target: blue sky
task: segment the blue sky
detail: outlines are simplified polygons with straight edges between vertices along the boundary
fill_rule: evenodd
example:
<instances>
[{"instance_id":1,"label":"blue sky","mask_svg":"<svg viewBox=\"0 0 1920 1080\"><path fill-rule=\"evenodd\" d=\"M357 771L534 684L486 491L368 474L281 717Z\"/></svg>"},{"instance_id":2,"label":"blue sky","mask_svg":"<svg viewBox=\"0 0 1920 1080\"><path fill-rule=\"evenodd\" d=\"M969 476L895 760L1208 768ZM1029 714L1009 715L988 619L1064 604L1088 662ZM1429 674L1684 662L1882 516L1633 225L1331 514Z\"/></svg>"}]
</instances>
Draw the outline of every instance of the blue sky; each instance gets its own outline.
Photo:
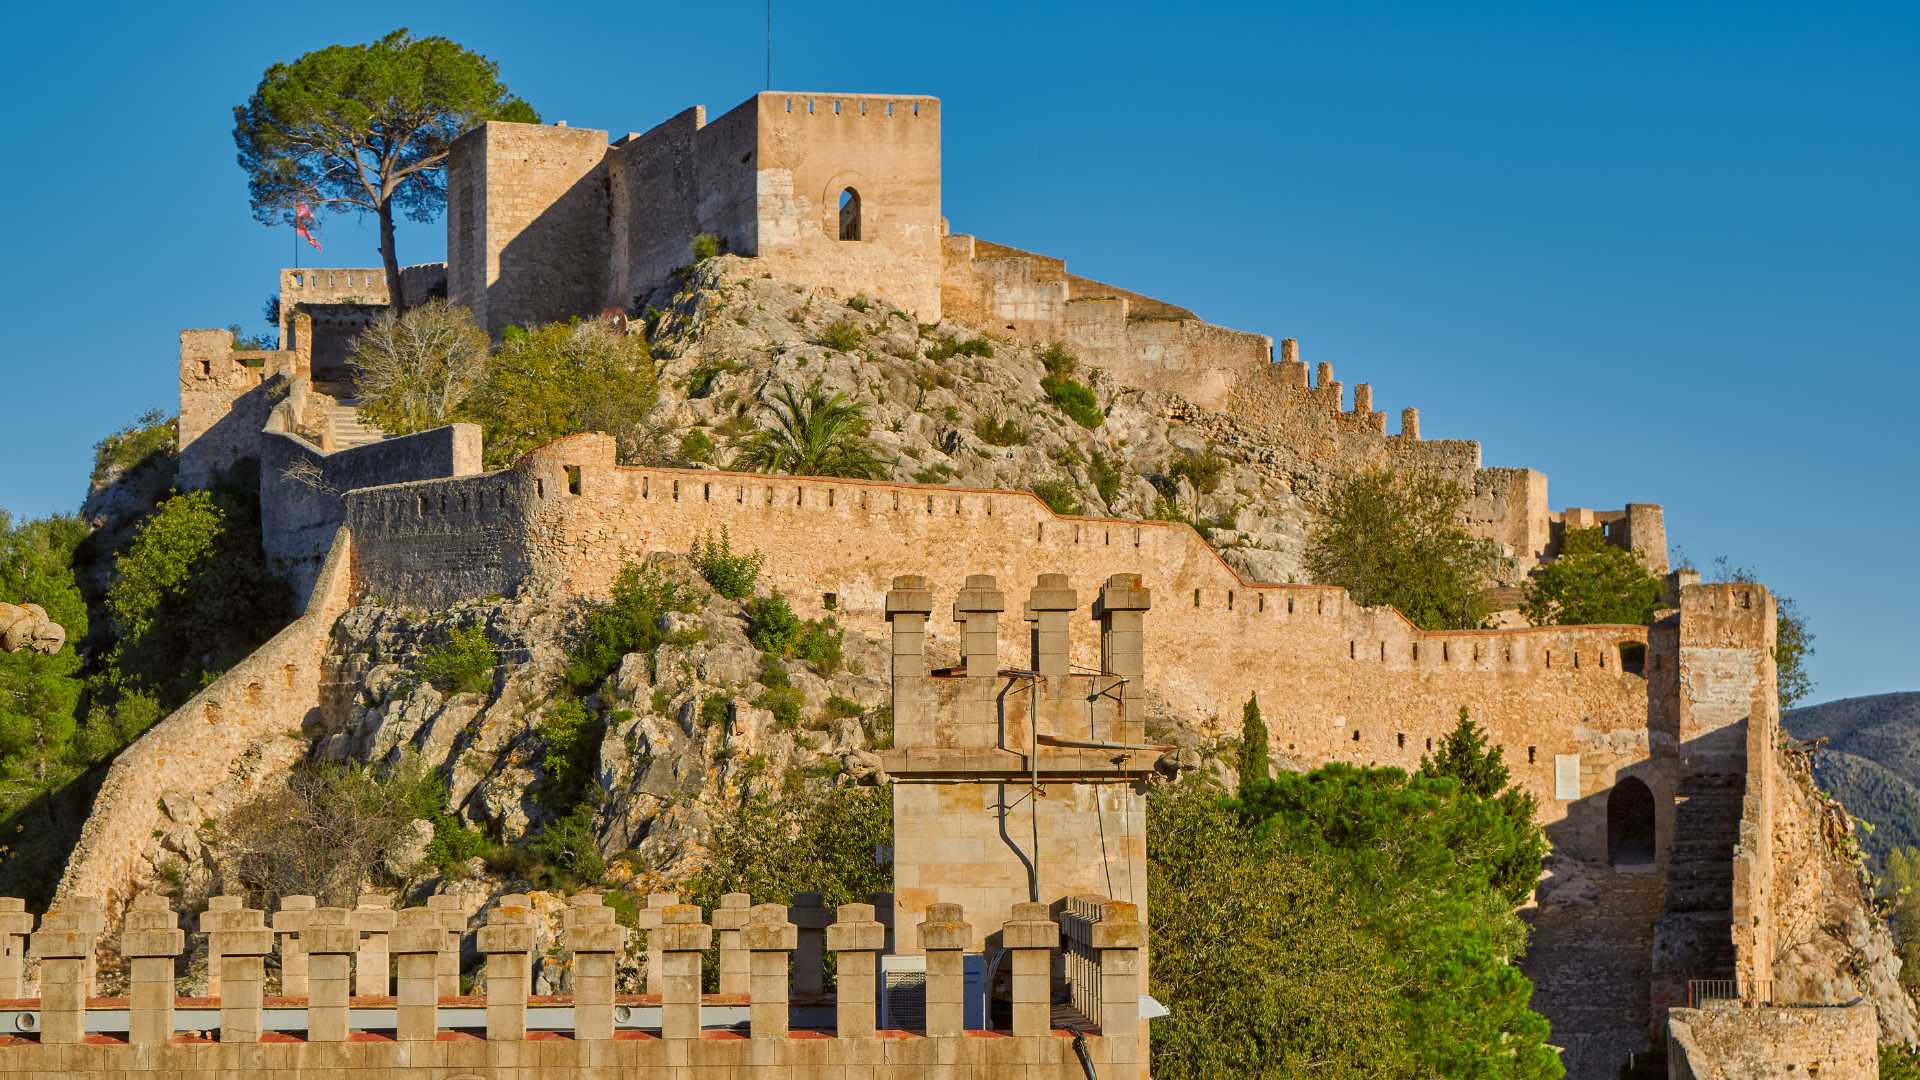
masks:
<instances>
[{"instance_id":1,"label":"blue sky","mask_svg":"<svg viewBox=\"0 0 1920 1080\"><path fill-rule=\"evenodd\" d=\"M1077 272L1161 296L1227 325L1301 339L1304 357L1374 386L1376 408L1420 407L1425 436L1479 438L1486 462L1547 472L1554 506L1664 503L1671 540L1699 563L1725 552L1798 601L1819 635L1815 699L1920 687L1920 575L1909 552L1920 518L1912 412L1920 393L1913 336L1920 299L1920 7L1896 6L1455 7L929 4L775 4L774 83L778 89L925 92L944 98L945 211L955 229L1068 258ZM763 87L765 10L761 2L664 5L359 5L13 5L0 18L0 99L11 101L1 288L8 335L0 446L0 506L28 516L77 507L93 441L148 407L174 408L174 336L181 327L244 323L250 331L292 249L287 231L253 223L230 137L231 115L267 64L331 42L367 40L398 25L451 36L499 60L508 83L551 119L624 133L702 101L714 115ZM327 220L325 265L377 265L372 222ZM443 226L404 227L402 261L443 258Z\"/></svg>"}]
</instances>

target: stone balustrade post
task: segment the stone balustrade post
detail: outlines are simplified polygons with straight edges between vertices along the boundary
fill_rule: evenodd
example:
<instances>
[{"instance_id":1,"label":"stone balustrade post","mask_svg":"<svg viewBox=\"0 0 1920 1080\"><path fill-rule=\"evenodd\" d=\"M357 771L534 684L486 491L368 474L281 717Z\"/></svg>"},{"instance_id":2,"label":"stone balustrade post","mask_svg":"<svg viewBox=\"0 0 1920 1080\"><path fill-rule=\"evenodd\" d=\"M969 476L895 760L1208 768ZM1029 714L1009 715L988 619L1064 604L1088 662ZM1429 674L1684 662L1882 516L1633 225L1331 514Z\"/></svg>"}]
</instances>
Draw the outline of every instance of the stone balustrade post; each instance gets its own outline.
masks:
<instances>
[{"instance_id":1,"label":"stone balustrade post","mask_svg":"<svg viewBox=\"0 0 1920 1080\"><path fill-rule=\"evenodd\" d=\"M965 984L965 954L973 945L973 927L965 921L961 904L936 903L929 906L926 918L918 927L918 943L926 958L925 1023L927 1037L958 1036L964 1032Z\"/></svg>"},{"instance_id":2,"label":"stone balustrade post","mask_svg":"<svg viewBox=\"0 0 1920 1080\"><path fill-rule=\"evenodd\" d=\"M437 992L440 997L460 997L460 970L461 939L467 927L467 920L459 898L443 893L427 897L427 907L438 914L443 932L440 950L436 957L436 978Z\"/></svg>"},{"instance_id":3,"label":"stone balustrade post","mask_svg":"<svg viewBox=\"0 0 1920 1080\"><path fill-rule=\"evenodd\" d=\"M895 921L896 911L894 894L890 892L874 892L869 894L867 901L874 909L874 916L883 926L886 934L884 952L890 954L894 952L896 939Z\"/></svg>"},{"instance_id":4,"label":"stone balustrade post","mask_svg":"<svg viewBox=\"0 0 1920 1080\"><path fill-rule=\"evenodd\" d=\"M349 913L349 927L355 931L357 941L355 963L355 994L365 997L388 997L392 992L390 965L390 936L396 926L396 913L392 907L392 899L382 894L366 893L358 897L355 908Z\"/></svg>"},{"instance_id":5,"label":"stone balustrade post","mask_svg":"<svg viewBox=\"0 0 1920 1080\"><path fill-rule=\"evenodd\" d=\"M512 1041L525 1039L528 996L531 979L531 954L534 938L530 900L523 894L510 894L502 898L476 936L478 951L485 956L487 1039L495 1041Z\"/></svg>"},{"instance_id":6,"label":"stone balustrade post","mask_svg":"<svg viewBox=\"0 0 1920 1080\"><path fill-rule=\"evenodd\" d=\"M398 910L388 946L396 961L397 979L396 1037L400 1042L434 1041L438 1033L438 966L446 935L441 911L426 907L415 907Z\"/></svg>"},{"instance_id":7,"label":"stone balustrade post","mask_svg":"<svg viewBox=\"0 0 1920 1080\"><path fill-rule=\"evenodd\" d=\"M299 935L299 948L308 968L308 1017L307 1040L311 1043L344 1041L348 1035L352 960L358 948L358 933L350 925L350 911L339 907L318 907L305 912Z\"/></svg>"},{"instance_id":8,"label":"stone balustrade post","mask_svg":"<svg viewBox=\"0 0 1920 1080\"><path fill-rule=\"evenodd\" d=\"M155 1045L167 1043L173 1035L174 977L176 959L185 948L185 936L176 913L164 897L146 891L135 898L124 918L121 952L129 965L130 999L129 1043L135 1045Z\"/></svg>"},{"instance_id":9,"label":"stone balustrade post","mask_svg":"<svg viewBox=\"0 0 1920 1080\"><path fill-rule=\"evenodd\" d=\"M701 1028L702 963L704 950L712 943L713 929L702 923L702 909L693 903L662 908L662 924L658 931L663 959L662 998L662 1037L671 1040L698 1039Z\"/></svg>"},{"instance_id":10,"label":"stone balustrade post","mask_svg":"<svg viewBox=\"0 0 1920 1080\"><path fill-rule=\"evenodd\" d=\"M12 897L0 897L0 999L13 999L26 997L24 966L28 942L35 928L35 916L26 909L24 899Z\"/></svg>"},{"instance_id":11,"label":"stone balustrade post","mask_svg":"<svg viewBox=\"0 0 1920 1080\"><path fill-rule=\"evenodd\" d=\"M712 914L712 925L718 935L718 993L729 995L746 995L750 993L751 965L750 957L742 942L742 933L750 915L751 899L748 894L735 892L722 895L719 905Z\"/></svg>"},{"instance_id":12,"label":"stone balustrade post","mask_svg":"<svg viewBox=\"0 0 1920 1080\"><path fill-rule=\"evenodd\" d=\"M40 962L40 1041L44 1044L72 1044L83 1039L87 996L87 963L94 953L97 938L85 928L88 924L84 912L69 909L49 911L31 938L29 955Z\"/></svg>"},{"instance_id":13,"label":"stone balustrade post","mask_svg":"<svg viewBox=\"0 0 1920 1080\"><path fill-rule=\"evenodd\" d=\"M1096 615L1100 623L1101 668L1104 672L1125 678L1125 682L1110 690L1103 686L1102 692L1120 698L1124 720L1137 729L1115 737L1136 741L1144 736L1143 708L1145 699L1144 616L1151 607L1151 592L1138 574L1114 574L1102 586L1096 607Z\"/></svg>"},{"instance_id":14,"label":"stone balustrade post","mask_svg":"<svg viewBox=\"0 0 1920 1080\"><path fill-rule=\"evenodd\" d=\"M1108 1048L1108 1066L1102 1076L1110 1074L1113 1080L1135 1080L1146 1075L1145 1033L1139 1017L1139 999L1144 989L1143 955L1147 942L1147 931L1134 904L1109 900L1103 907L1100 920L1092 926L1092 944L1099 958L1100 1006L1096 1019Z\"/></svg>"},{"instance_id":15,"label":"stone balustrade post","mask_svg":"<svg viewBox=\"0 0 1920 1080\"><path fill-rule=\"evenodd\" d=\"M932 594L927 578L917 575L904 575L893 578L886 599L886 617L890 625L892 698L894 708L895 746L929 746L932 738L931 700L933 691L929 681L926 651L926 624L933 609Z\"/></svg>"},{"instance_id":16,"label":"stone balustrade post","mask_svg":"<svg viewBox=\"0 0 1920 1080\"><path fill-rule=\"evenodd\" d=\"M776 904L761 904L753 907L743 934L744 943L750 954L751 978L750 1031L753 1039L785 1039L789 1031L789 959L798 942L798 929L787 920L787 907Z\"/></svg>"},{"instance_id":17,"label":"stone balustrade post","mask_svg":"<svg viewBox=\"0 0 1920 1080\"><path fill-rule=\"evenodd\" d=\"M281 898L279 909L272 917L272 926L278 940L281 963L281 994L290 997L306 997L309 993L309 968L303 944L302 932L316 904L315 897L308 895L289 895Z\"/></svg>"},{"instance_id":18,"label":"stone balustrade post","mask_svg":"<svg viewBox=\"0 0 1920 1080\"><path fill-rule=\"evenodd\" d=\"M221 928L209 933L210 955L217 946L220 959L220 1041L224 1043L258 1043L262 1029L262 1010L264 1002L264 958L273 952L274 940L263 910L243 908L222 912Z\"/></svg>"},{"instance_id":19,"label":"stone balustrade post","mask_svg":"<svg viewBox=\"0 0 1920 1080\"><path fill-rule=\"evenodd\" d=\"M831 921L820 892L802 892L794 895L787 919L797 927L797 945L793 966L792 992L797 995L817 996L824 993L825 930Z\"/></svg>"},{"instance_id":20,"label":"stone balustrade post","mask_svg":"<svg viewBox=\"0 0 1920 1080\"><path fill-rule=\"evenodd\" d=\"M572 954L572 977L576 1041L611 1039L613 1030L613 1002L616 959L624 945L626 930L616 922L614 910L598 902L588 905L577 904L569 908L564 936L566 946ZM650 935L650 945L661 936L657 931Z\"/></svg>"},{"instance_id":21,"label":"stone balustrade post","mask_svg":"<svg viewBox=\"0 0 1920 1080\"><path fill-rule=\"evenodd\" d=\"M1070 587L1070 580L1065 574L1048 573L1039 575L1026 606L1027 616L1035 622L1033 668L1041 676L1064 676L1069 673L1070 651L1069 617L1077 607L1077 593Z\"/></svg>"},{"instance_id":22,"label":"stone balustrade post","mask_svg":"<svg viewBox=\"0 0 1920 1080\"><path fill-rule=\"evenodd\" d=\"M1011 971L1012 1033L1016 1036L1043 1036L1051 1031L1051 974L1052 956L1060 941L1059 927L1050 918L1048 904L1022 902L1013 905L1010 919L1002 927L1002 945L1010 954Z\"/></svg>"},{"instance_id":23,"label":"stone balustrade post","mask_svg":"<svg viewBox=\"0 0 1920 1080\"><path fill-rule=\"evenodd\" d=\"M664 908L678 904L681 900L676 892L657 892L649 895L647 905L637 913L636 926L646 934L646 968L644 984L645 992L651 994L660 994L660 973L664 960L656 945L655 931L661 926L661 914Z\"/></svg>"},{"instance_id":24,"label":"stone balustrade post","mask_svg":"<svg viewBox=\"0 0 1920 1080\"><path fill-rule=\"evenodd\" d=\"M78 916L81 929L93 936L97 944L104 934L106 909L104 898L91 896L78 896L67 899L58 905ZM86 957L83 975L86 992L89 997L96 995L98 986L97 971L97 953Z\"/></svg>"},{"instance_id":25,"label":"stone balustrade post","mask_svg":"<svg viewBox=\"0 0 1920 1080\"><path fill-rule=\"evenodd\" d=\"M874 1034L876 1023L877 987L877 958L885 947L886 929L875 917L875 908L870 904L852 903L838 906L836 920L826 931L826 945L837 957L836 992L836 1031L839 1038L867 1038Z\"/></svg>"},{"instance_id":26,"label":"stone balustrade post","mask_svg":"<svg viewBox=\"0 0 1920 1080\"><path fill-rule=\"evenodd\" d=\"M199 930L207 939L207 956L206 997L222 998L223 957L220 951L224 938L220 936L228 930L251 928L240 914L244 906L243 898L237 895L224 894L210 897L207 909L199 916Z\"/></svg>"}]
</instances>

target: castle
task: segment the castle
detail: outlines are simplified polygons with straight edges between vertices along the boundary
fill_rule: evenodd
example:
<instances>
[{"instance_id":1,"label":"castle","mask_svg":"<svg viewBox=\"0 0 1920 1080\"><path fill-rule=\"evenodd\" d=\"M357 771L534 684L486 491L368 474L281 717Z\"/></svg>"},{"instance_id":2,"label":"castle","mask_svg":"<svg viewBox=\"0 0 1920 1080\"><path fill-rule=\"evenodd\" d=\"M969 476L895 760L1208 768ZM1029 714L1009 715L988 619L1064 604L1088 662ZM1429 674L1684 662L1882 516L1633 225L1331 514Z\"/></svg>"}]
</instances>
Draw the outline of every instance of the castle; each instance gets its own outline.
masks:
<instances>
[{"instance_id":1,"label":"castle","mask_svg":"<svg viewBox=\"0 0 1920 1080\"><path fill-rule=\"evenodd\" d=\"M1574 1077L1609 1076L1702 987L1725 981L1751 1006L1773 1002L1777 948L1775 603L1763 587L1674 581L1673 611L1653 626L1570 626L1429 633L1336 587L1246 581L1185 524L1058 516L1025 492L618 466L609 435L576 434L489 473L471 424L385 439L355 417L344 341L387 301L379 270L284 271L281 350L236 352L226 331L183 330L179 349L181 479L195 485L240 462L259 462L266 550L307 598L296 622L120 755L59 887L65 917L46 949L70 1016L86 975L76 964L125 913L127 931L177 933L138 892L151 880L161 793L184 782L210 787L244 756L290 764L303 749L276 736L328 707L327 640L335 618L366 598L429 609L485 596L600 597L624 562L651 551L683 551L715 524L768 555L763 575L801 610L893 641L897 747L883 765L896 784L896 889L884 911L897 936L921 926L930 1037L936 999L951 1005L979 937L1041 944L1078 933L1068 959L1013 961L1014 978L1080 971L1076 995L1105 984L1098 958L1147 907L1139 788L1153 767L1138 704L1147 689L1187 714L1221 716L1255 694L1273 715L1273 751L1288 760L1414 767L1466 707L1502 748L1560 855L1600 868L1608 949L1636 974L1589 1027L1559 1021L1606 992L1534 976ZM1120 383L1173 391L1196 411L1355 470L1380 465L1442 472L1469 490L1471 527L1502 546L1509 584L1554 555L1563 529L1597 524L1659 574L1668 571L1660 507L1550 511L1540 472L1482 467L1477 443L1421 440L1413 409L1392 436L1365 383L1348 394L1324 362L1311 375L1293 343L1209 325L1185 309L1071 274L1059 260L949 232L940 210L939 101L926 97L762 93L709 124L700 108L618 141L587 128L489 123L459 139L449 164L448 264L407 270L409 296L443 289L490 329L621 308L688 261L695 236L711 235L767 273L827 292L883 296L927 321L947 316L1027 342L1062 341ZM662 1042L700 1050L701 1008L683 980L723 915L667 906L659 917L669 987L659 1004ZM762 1026L785 1035L785 984L752 978L752 1056L725 1062L799 1066L791 1046L761 1051ZM422 959L396 1020L414 1046L449 1024L432 1018ZM1133 1041L1107 1046L1100 1076L1125 1075L1145 1045L1137 1017L1118 1011L1096 1025ZM228 962L236 984L254 985L265 934L254 912ZM1115 955L1115 979L1093 1010L1130 1008L1147 961ZM1015 1050L1035 1076L1078 1075L1058 1039ZM962 645L960 671L928 670L925 638L946 633ZM450 1076L496 1052L490 951L485 1048L443 1060ZM821 937L766 915L764 940L821 948ZM1069 796L1010 815L1018 791L1057 785ZM575 1022L605 1033L598 988L575 1001ZM1754 1032L1811 1015L1785 1008L1744 1011ZM1023 622L1006 618L1001 583L1032 587ZM503 978L502 1039L525 1028ZM256 999L241 999L235 1032L262 1031ZM945 618L930 585L966 576ZM1856 1010L1828 1072L1858 1051ZM888 1045L872 1066L926 1067ZM101 917L71 915L83 897L104 897ZM1030 1015L1012 1040L1047 1036ZM963 1038L956 1063L987 1064ZM841 912L863 929L882 911ZM1699 1013L1699 1031L1736 1022ZM1000 664L1032 643L1026 667Z\"/></svg>"}]
</instances>

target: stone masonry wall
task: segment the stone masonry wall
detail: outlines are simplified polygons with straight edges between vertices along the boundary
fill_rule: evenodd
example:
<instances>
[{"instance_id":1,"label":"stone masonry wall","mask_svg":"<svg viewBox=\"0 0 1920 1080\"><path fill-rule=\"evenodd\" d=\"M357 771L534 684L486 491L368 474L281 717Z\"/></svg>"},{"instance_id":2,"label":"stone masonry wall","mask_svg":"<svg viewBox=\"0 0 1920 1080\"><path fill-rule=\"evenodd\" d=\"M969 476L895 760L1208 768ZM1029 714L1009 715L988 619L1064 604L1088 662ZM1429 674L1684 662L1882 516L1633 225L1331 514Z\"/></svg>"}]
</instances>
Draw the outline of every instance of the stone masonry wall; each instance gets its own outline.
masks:
<instances>
[{"instance_id":1,"label":"stone masonry wall","mask_svg":"<svg viewBox=\"0 0 1920 1080\"><path fill-rule=\"evenodd\" d=\"M202 817L212 817L245 801L255 778L278 778L307 751L304 723L321 702L325 651L334 621L349 607L351 542L344 533L336 538L301 616L140 738L114 760L62 875L57 897L104 896L112 922L141 883L152 880L153 868L147 861L148 839L177 829L196 830ZM192 807L187 821L179 820L180 807Z\"/></svg>"},{"instance_id":2,"label":"stone masonry wall","mask_svg":"<svg viewBox=\"0 0 1920 1080\"><path fill-rule=\"evenodd\" d=\"M1846 1007L1754 1008L1724 1003L1701 1009L1676 1009L1671 1013L1668 1046L1670 1080L1871 1080L1879 1075L1874 1006L1863 1002Z\"/></svg>"}]
</instances>

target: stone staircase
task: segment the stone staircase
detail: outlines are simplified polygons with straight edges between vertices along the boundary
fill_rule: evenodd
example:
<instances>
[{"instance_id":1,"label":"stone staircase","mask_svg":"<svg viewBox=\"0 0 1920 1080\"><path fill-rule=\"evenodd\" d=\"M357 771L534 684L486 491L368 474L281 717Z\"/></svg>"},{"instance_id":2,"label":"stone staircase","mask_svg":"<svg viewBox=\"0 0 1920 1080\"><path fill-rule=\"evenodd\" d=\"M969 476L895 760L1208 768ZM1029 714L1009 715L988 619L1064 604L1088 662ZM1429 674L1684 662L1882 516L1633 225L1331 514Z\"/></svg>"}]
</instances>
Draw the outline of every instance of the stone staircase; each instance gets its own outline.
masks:
<instances>
[{"instance_id":1,"label":"stone staircase","mask_svg":"<svg viewBox=\"0 0 1920 1080\"><path fill-rule=\"evenodd\" d=\"M334 451L343 450L383 440L388 436L382 429L360 417L357 411L359 400L353 393L352 388L343 385L315 383L314 389L319 392L319 403L325 414L325 422Z\"/></svg>"}]
</instances>

